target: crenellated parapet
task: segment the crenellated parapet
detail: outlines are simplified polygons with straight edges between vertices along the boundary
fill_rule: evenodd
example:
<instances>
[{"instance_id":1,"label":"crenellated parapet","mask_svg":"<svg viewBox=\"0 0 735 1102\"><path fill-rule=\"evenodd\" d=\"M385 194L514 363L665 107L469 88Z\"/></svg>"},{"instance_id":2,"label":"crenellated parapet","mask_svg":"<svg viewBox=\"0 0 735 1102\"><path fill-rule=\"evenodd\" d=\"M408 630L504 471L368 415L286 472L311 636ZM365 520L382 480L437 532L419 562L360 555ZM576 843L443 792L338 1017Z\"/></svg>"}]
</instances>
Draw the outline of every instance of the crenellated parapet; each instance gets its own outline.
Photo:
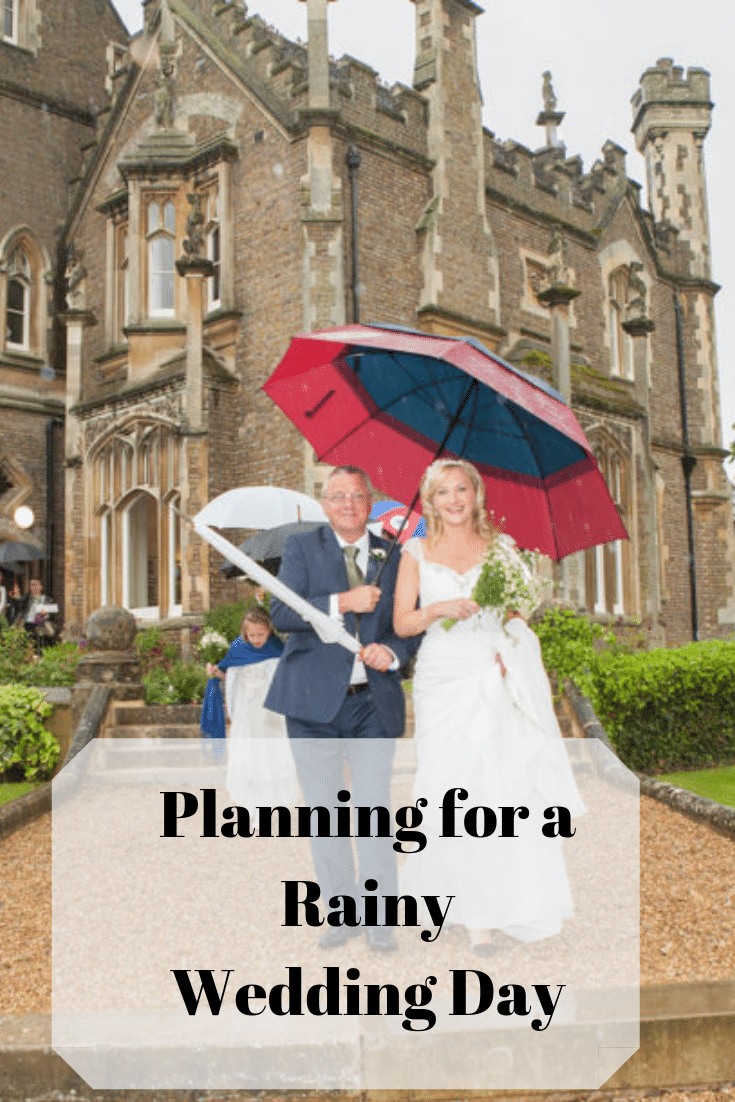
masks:
<instances>
[{"instance_id":1,"label":"crenellated parapet","mask_svg":"<svg viewBox=\"0 0 735 1102\"><path fill-rule=\"evenodd\" d=\"M608 140L602 148L600 157L586 173L580 155L568 156L564 145L546 146L534 152L512 140L499 141L492 132L485 130L484 137L486 185L494 194L502 195L532 208L577 225L582 229L592 230L629 185L626 174L626 151Z\"/></svg>"}]
</instances>

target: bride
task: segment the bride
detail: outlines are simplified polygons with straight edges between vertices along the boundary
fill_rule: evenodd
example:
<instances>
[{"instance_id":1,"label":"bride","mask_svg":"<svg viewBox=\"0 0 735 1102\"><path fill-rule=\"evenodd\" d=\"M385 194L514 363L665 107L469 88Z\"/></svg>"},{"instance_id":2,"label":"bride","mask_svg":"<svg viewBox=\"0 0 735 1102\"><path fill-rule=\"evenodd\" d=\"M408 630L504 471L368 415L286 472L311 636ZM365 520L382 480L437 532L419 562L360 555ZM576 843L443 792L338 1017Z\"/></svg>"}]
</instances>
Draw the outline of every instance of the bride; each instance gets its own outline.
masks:
<instances>
[{"instance_id":1,"label":"bride","mask_svg":"<svg viewBox=\"0 0 735 1102\"><path fill-rule=\"evenodd\" d=\"M452 919L467 926L474 952L485 957L494 952L493 929L527 942L557 934L573 909L559 837L546 838L541 829L544 808L563 804L573 816L584 811L565 756L537 638L518 613L511 613L505 625L499 609L482 609L471 597L490 544L509 565L521 563L511 539L492 528L485 511L484 486L477 469L463 460L438 460L426 470L420 490L428 537L406 541L395 590L394 627L399 637L426 633L419 652L413 684L418 764L414 793L428 800L426 816L438 807L449 788L466 789L466 799L455 793L456 838L435 831L423 853L407 856L400 890L418 897L424 894L453 894ZM516 824L514 836L474 837L463 826L463 816L473 807L495 808L523 805L531 810L529 823ZM441 622L448 618L458 622L447 630Z\"/></svg>"}]
</instances>

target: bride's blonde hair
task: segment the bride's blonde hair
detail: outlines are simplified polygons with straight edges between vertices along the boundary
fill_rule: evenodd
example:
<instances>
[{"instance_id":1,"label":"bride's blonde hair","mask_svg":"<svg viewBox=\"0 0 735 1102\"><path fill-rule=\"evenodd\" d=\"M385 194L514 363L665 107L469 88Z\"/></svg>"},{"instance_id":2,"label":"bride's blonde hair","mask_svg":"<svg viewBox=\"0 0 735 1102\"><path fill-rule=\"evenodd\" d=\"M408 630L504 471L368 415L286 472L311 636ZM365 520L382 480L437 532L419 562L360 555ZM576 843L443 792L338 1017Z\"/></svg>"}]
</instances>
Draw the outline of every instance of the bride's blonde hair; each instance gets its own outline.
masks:
<instances>
[{"instance_id":1,"label":"bride's blonde hair","mask_svg":"<svg viewBox=\"0 0 735 1102\"><path fill-rule=\"evenodd\" d=\"M432 501L440 479L448 470L457 469L465 473L470 480L475 492L475 503L472 520L475 532L483 538L493 540L500 530L488 516L486 508L484 483L477 469L465 459L446 459L435 460L425 471L420 488L420 494L423 514L426 524L427 541L430 545L441 536L443 527L438 513Z\"/></svg>"}]
</instances>

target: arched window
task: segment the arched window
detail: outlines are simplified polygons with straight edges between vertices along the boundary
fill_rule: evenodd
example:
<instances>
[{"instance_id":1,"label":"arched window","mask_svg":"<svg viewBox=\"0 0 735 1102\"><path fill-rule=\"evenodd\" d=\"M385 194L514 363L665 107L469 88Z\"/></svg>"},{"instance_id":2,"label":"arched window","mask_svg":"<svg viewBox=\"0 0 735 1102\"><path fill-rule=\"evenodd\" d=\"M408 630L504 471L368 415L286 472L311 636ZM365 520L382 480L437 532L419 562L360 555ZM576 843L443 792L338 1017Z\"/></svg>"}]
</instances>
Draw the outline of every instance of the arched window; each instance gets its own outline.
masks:
<instances>
[{"instance_id":1,"label":"arched window","mask_svg":"<svg viewBox=\"0 0 735 1102\"><path fill-rule=\"evenodd\" d=\"M124 607L140 615L157 616L159 611L159 560L158 539L159 517L158 502L151 494L140 492L122 510L122 590Z\"/></svg>"},{"instance_id":2,"label":"arched window","mask_svg":"<svg viewBox=\"0 0 735 1102\"><path fill-rule=\"evenodd\" d=\"M30 343L32 288L32 271L29 259L22 246L17 246L11 254L8 269L6 317L6 341L8 346L24 349L29 349Z\"/></svg>"},{"instance_id":3,"label":"arched window","mask_svg":"<svg viewBox=\"0 0 735 1102\"><path fill-rule=\"evenodd\" d=\"M586 551L587 595L587 606L590 613L624 616L632 611L628 605L631 586L625 576L630 567L630 556L626 552L623 541L617 540L606 544L597 545ZM628 501L629 464L611 441L595 449L595 458L624 524L627 519Z\"/></svg>"},{"instance_id":4,"label":"arched window","mask_svg":"<svg viewBox=\"0 0 735 1102\"><path fill-rule=\"evenodd\" d=\"M170 200L154 200L149 203L147 211L148 279L148 312L151 317L174 315L175 243L175 212L174 203Z\"/></svg>"},{"instance_id":5,"label":"arched window","mask_svg":"<svg viewBox=\"0 0 735 1102\"><path fill-rule=\"evenodd\" d=\"M144 620L180 614L182 589L181 568L181 537L178 439L174 429L157 423L140 422L117 431L97 452L94 461L94 511L99 542L99 604L119 604Z\"/></svg>"}]
</instances>

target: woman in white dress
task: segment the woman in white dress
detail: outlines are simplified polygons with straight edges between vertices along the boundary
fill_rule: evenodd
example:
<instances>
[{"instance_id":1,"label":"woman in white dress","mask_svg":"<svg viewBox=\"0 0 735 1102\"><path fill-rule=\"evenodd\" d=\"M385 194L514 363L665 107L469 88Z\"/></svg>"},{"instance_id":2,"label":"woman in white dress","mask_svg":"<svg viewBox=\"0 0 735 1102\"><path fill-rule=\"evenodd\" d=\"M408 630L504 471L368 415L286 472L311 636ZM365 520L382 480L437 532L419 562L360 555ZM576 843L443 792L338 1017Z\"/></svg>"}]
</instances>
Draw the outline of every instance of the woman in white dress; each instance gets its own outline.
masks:
<instances>
[{"instance_id":1,"label":"woman in white dress","mask_svg":"<svg viewBox=\"0 0 735 1102\"><path fill-rule=\"evenodd\" d=\"M484 486L476 469L464 461L439 460L425 472L421 493L428 537L406 542L395 590L394 627L400 637L426 633L418 655L413 685L418 764L414 794L428 799L427 821L450 788L464 788L469 795L456 798L457 837L441 837L437 826L423 852L407 856L400 890L412 895L453 894L452 920L466 925L474 951L485 956L494 952L493 929L528 942L557 934L573 909L559 838L547 838L542 831L545 807L563 805L574 815L584 811L566 759L537 638L517 612L505 623L498 609L481 609L471 596L490 545L510 564L521 563L512 540L493 529L485 513ZM498 827L491 837L471 837L464 828L464 812L482 806L497 810ZM515 825L516 837L500 837L501 806L529 807L529 822ZM448 630L441 624L447 617L458 622Z\"/></svg>"}]
</instances>

